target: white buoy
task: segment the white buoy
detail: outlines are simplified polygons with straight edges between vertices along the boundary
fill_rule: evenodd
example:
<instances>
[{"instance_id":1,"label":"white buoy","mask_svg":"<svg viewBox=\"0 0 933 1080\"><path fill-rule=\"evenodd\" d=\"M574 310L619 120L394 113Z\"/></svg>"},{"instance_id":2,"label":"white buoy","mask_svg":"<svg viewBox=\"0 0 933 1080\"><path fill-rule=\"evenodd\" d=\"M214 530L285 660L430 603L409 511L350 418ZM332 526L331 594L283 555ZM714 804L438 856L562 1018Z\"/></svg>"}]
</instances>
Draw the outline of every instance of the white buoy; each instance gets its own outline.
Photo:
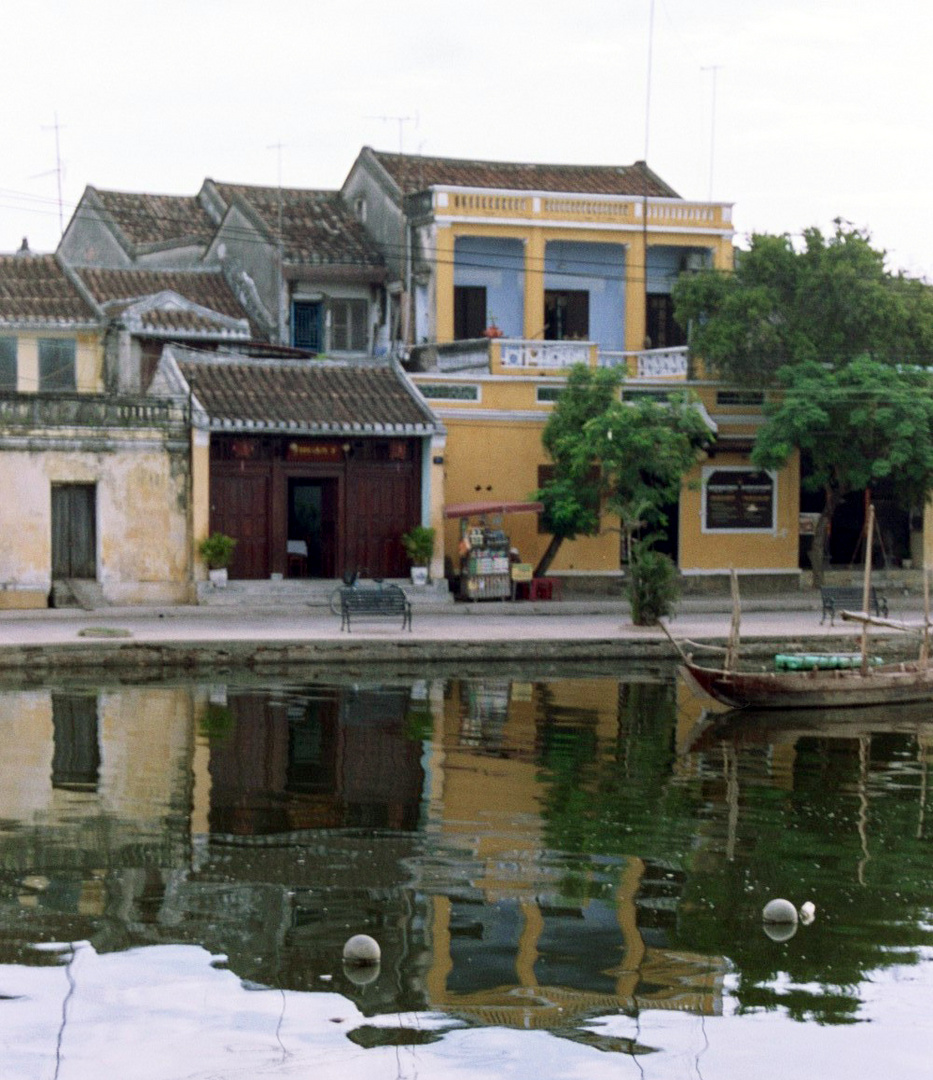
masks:
<instances>
[{"instance_id":1,"label":"white buoy","mask_svg":"<svg viewBox=\"0 0 933 1080\"><path fill-rule=\"evenodd\" d=\"M808 901L801 905L799 912L800 921L805 925L809 925L814 921L816 912L815 903Z\"/></svg>"},{"instance_id":2,"label":"white buoy","mask_svg":"<svg viewBox=\"0 0 933 1080\"><path fill-rule=\"evenodd\" d=\"M762 914L763 921L767 923L796 924L798 920L797 910L793 904L782 898L777 898L769 901L764 907Z\"/></svg>"},{"instance_id":3,"label":"white buoy","mask_svg":"<svg viewBox=\"0 0 933 1080\"><path fill-rule=\"evenodd\" d=\"M798 927L797 923L763 922L762 928L767 937L774 941L779 943L788 941L797 933Z\"/></svg>"},{"instance_id":4,"label":"white buoy","mask_svg":"<svg viewBox=\"0 0 933 1080\"><path fill-rule=\"evenodd\" d=\"M343 950L343 959L348 964L360 966L378 965L381 960L381 950L379 945L370 935L358 934L350 938L345 944Z\"/></svg>"}]
</instances>

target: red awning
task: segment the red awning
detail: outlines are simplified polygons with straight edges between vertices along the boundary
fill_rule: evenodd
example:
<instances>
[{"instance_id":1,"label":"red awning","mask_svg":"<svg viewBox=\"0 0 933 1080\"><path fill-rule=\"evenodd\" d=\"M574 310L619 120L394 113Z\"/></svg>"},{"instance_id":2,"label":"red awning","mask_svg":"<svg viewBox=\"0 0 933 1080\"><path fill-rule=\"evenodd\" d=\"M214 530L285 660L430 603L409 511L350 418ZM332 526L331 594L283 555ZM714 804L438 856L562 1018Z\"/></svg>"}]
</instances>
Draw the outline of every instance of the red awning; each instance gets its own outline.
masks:
<instances>
[{"instance_id":1,"label":"red awning","mask_svg":"<svg viewBox=\"0 0 933 1080\"><path fill-rule=\"evenodd\" d=\"M522 513L541 513L544 507L541 502L505 502L484 501L471 503L451 504L444 508L444 518L467 518L475 516L498 515Z\"/></svg>"}]
</instances>

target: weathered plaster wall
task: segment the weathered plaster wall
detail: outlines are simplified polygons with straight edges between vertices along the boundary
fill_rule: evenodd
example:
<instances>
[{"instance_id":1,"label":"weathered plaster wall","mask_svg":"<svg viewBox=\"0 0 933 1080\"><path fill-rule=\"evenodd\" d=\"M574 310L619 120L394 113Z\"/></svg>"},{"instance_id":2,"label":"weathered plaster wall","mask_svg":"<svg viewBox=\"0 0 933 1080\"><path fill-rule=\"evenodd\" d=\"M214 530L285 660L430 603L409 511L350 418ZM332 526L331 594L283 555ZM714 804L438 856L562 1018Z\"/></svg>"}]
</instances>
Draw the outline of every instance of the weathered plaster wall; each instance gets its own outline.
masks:
<instances>
[{"instance_id":1,"label":"weathered plaster wall","mask_svg":"<svg viewBox=\"0 0 933 1080\"><path fill-rule=\"evenodd\" d=\"M95 452L67 447L81 445L81 434L61 431L29 434L37 449L0 448L0 489L5 493L0 503L0 607L45 607L51 586L51 485L58 483L96 484L97 576L107 599L116 603L187 602L191 595L187 514L189 477L186 452L170 451L163 440L151 433L100 433L108 448Z\"/></svg>"}]
</instances>

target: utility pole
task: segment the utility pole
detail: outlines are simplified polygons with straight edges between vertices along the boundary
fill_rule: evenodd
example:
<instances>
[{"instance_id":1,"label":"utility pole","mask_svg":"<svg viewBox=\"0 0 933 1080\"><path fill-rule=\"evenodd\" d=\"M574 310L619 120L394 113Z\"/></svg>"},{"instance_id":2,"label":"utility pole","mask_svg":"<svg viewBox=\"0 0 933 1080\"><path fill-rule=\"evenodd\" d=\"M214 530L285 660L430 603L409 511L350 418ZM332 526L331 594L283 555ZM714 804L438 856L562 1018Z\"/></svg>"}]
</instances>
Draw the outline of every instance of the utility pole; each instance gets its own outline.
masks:
<instances>
[{"instance_id":1,"label":"utility pole","mask_svg":"<svg viewBox=\"0 0 933 1080\"><path fill-rule=\"evenodd\" d=\"M650 112L653 48L654 6L654 0L650 0L646 81L645 130L644 149L644 162L645 172L644 179L642 217L643 263L644 334L643 346L649 349L651 345L648 333L648 161L650 130Z\"/></svg>"},{"instance_id":2,"label":"utility pole","mask_svg":"<svg viewBox=\"0 0 933 1080\"><path fill-rule=\"evenodd\" d=\"M722 65L710 65L701 68L702 72L712 72L711 103L710 152L709 163L709 186L708 201L712 202L713 192L714 161L716 126L716 107L717 75Z\"/></svg>"}]
</instances>

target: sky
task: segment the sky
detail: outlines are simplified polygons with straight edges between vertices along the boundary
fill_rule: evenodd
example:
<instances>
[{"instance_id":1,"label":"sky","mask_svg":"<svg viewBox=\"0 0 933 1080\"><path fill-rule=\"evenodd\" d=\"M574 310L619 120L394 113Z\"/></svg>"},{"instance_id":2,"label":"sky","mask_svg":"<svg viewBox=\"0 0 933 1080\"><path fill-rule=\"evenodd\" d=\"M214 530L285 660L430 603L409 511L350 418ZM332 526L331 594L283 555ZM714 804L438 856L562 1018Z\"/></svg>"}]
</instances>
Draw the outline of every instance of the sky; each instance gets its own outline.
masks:
<instances>
[{"instance_id":1,"label":"sky","mask_svg":"<svg viewBox=\"0 0 933 1080\"><path fill-rule=\"evenodd\" d=\"M929 74L933 5L924 0L467 0L454 4L412 0L160 0L8 0L4 7L4 57L0 70L0 251L14 251L26 236L33 251L52 251L85 187L193 196L205 177L227 182L338 189L362 147L464 158L574 164L627 164L642 158L684 198L732 203L737 245L754 232L799 234L810 225L830 232L837 217L869 232L892 268L933 281L933 78Z\"/></svg>"}]
</instances>

